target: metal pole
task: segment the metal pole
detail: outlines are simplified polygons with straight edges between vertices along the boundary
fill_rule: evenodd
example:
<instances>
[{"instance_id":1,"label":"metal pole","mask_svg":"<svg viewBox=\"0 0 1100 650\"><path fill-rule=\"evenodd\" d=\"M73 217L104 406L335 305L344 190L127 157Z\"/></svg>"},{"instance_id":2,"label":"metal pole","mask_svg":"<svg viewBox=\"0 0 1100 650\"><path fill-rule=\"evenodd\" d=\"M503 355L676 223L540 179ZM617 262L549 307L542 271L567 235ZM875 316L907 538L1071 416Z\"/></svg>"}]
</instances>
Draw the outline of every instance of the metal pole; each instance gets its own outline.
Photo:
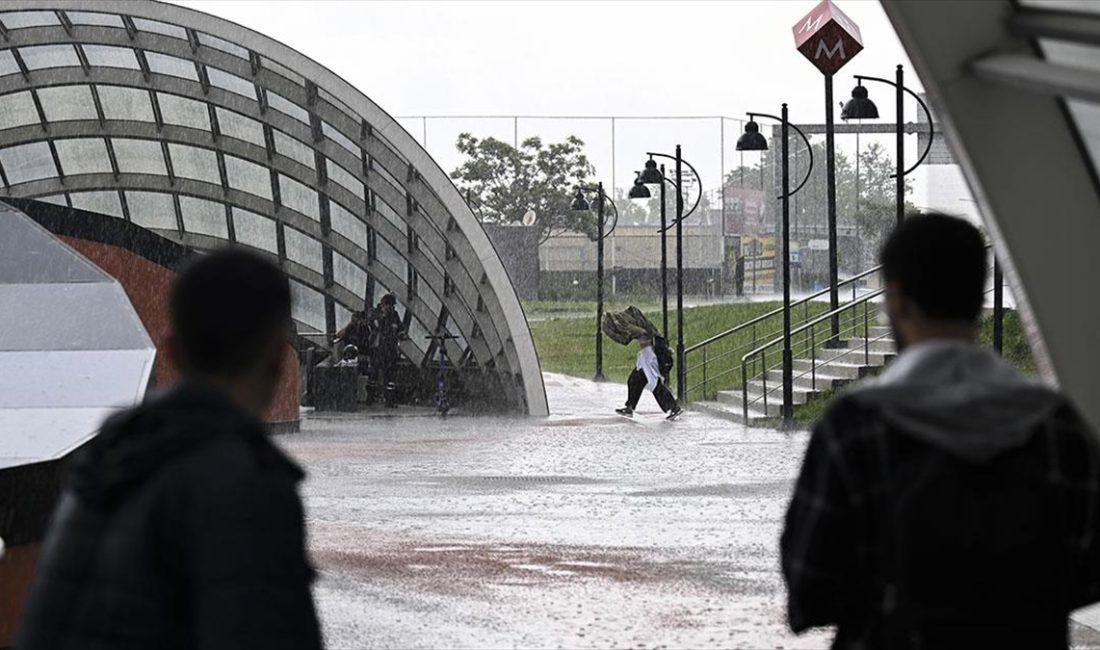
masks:
<instances>
[{"instance_id":1,"label":"metal pole","mask_svg":"<svg viewBox=\"0 0 1100 650\"><path fill-rule=\"evenodd\" d=\"M1003 350L1003 272L997 257L994 253L993 276L993 294L994 298L993 315L993 347L998 354L1002 354Z\"/></svg>"},{"instance_id":2,"label":"metal pole","mask_svg":"<svg viewBox=\"0 0 1100 650\"><path fill-rule=\"evenodd\" d=\"M594 381L601 382L605 380L603 369L603 352L602 319L604 307L604 192L602 182L597 184L598 237L597 242L597 301L595 346L596 362Z\"/></svg>"},{"instance_id":3,"label":"metal pole","mask_svg":"<svg viewBox=\"0 0 1100 650\"><path fill-rule=\"evenodd\" d=\"M825 77L826 130L826 171L827 193L827 214L830 297L830 308L833 313L830 319L830 337L826 343L826 347L840 347L839 332L840 327L838 309L839 301L838 273L836 175L835 164L833 81L833 75L828 73Z\"/></svg>"},{"instance_id":4,"label":"metal pole","mask_svg":"<svg viewBox=\"0 0 1100 650\"><path fill-rule=\"evenodd\" d=\"M904 162L904 131L903 127L904 115L904 104L903 66L899 64L896 70L896 136L897 160L896 215L897 225L900 226L904 218L905 190L905 184L904 175L905 171Z\"/></svg>"},{"instance_id":5,"label":"metal pole","mask_svg":"<svg viewBox=\"0 0 1100 650\"><path fill-rule=\"evenodd\" d=\"M668 303L667 252L667 223L665 165L660 164L661 182L659 195L660 205L661 245L661 281L662 303L662 324L665 340L668 341L669 333Z\"/></svg>"},{"instance_id":6,"label":"metal pole","mask_svg":"<svg viewBox=\"0 0 1100 650\"><path fill-rule=\"evenodd\" d=\"M727 240L728 234L727 225L726 196L725 189L726 185L725 176L725 119L719 116L720 134L720 163L719 188L721 203L721 224L722 258L723 270L722 281L723 296L728 292L725 283L727 278L732 279L732 274L729 265L729 260Z\"/></svg>"},{"instance_id":7,"label":"metal pole","mask_svg":"<svg viewBox=\"0 0 1100 650\"><path fill-rule=\"evenodd\" d=\"M782 232L784 253L783 266L784 270L783 279L783 362L783 401L781 413L784 427L793 426L793 361L791 345L790 284L790 258L789 251L790 229L790 201L788 111L787 103L783 103L781 112L782 123Z\"/></svg>"},{"instance_id":8,"label":"metal pole","mask_svg":"<svg viewBox=\"0 0 1100 650\"><path fill-rule=\"evenodd\" d=\"M677 386L678 399L681 404L685 402L686 392L686 374L684 366L685 354L683 308L683 255L682 222L684 213L681 146L677 144L676 149L676 222L677 286Z\"/></svg>"}]
</instances>

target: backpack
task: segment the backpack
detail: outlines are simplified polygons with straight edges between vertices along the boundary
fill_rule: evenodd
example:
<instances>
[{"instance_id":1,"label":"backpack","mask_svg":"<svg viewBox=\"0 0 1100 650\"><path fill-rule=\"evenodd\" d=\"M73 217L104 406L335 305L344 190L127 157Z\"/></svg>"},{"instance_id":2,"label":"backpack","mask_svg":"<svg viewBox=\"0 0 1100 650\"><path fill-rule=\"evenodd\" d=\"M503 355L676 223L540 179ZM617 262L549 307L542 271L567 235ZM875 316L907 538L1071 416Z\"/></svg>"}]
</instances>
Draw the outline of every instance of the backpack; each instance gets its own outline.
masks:
<instances>
[{"instance_id":1,"label":"backpack","mask_svg":"<svg viewBox=\"0 0 1100 650\"><path fill-rule=\"evenodd\" d=\"M654 336L653 346L658 362L658 366L661 373L666 379L670 376L670 372L674 366L674 357L666 339L662 336Z\"/></svg>"}]
</instances>

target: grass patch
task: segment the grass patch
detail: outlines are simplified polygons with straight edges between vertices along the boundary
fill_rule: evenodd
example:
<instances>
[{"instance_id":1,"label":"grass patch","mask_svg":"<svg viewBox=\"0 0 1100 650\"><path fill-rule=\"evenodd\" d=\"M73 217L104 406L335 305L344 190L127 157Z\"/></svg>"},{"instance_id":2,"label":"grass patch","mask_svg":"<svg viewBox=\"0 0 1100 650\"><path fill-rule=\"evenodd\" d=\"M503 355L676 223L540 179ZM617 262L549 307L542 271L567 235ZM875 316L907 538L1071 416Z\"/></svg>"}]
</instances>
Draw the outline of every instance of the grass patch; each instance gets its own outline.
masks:
<instances>
[{"instance_id":1,"label":"grass patch","mask_svg":"<svg viewBox=\"0 0 1100 650\"><path fill-rule=\"evenodd\" d=\"M591 313L594 319L596 308L596 301L576 300L554 300L550 301L526 301L523 306L527 317L539 316L548 317ZM660 303L647 300L632 300L619 297L612 300L605 300L605 311L620 311L631 305L635 306L647 313L660 311Z\"/></svg>"},{"instance_id":2,"label":"grass patch","mask_svg":"<svg viewBox=\"0 0 1100 650\"><path fill-rule=\"evenodd\" d=\"M591 377L595 370L595 314L590 318L550 318L529 323L543 370L582 377ZM751 328L708 349L709 372L707 392L712 393L718 389L734 388L740 385L739 356L775 336L782 326L781 317L767 318L758 326L754 335ZM684 315L687 346L705 339L779 308L779 302L744 302L703 306L685 309ZM624 382L635 365L636 345L622 346L604 336L604 373L609 380ZM697 352L687 356L688 386L700 386L691 396L694 400L701 397L701 353ZM676 336L675 312L670 314L670 345L675 348ZM823 312L825 304L815 303L806 307L806 313L810 316ZM715 377L716 367L732 368L735 363L739 372L731 372ZM641 309L659 315L659 305L635 304ZM609 309L622 309L631 303L624 303ZM579 303L553 303L553 306L574 305ZM658 317L650 316L658 326Z\"/></svg>"}]
</instances>

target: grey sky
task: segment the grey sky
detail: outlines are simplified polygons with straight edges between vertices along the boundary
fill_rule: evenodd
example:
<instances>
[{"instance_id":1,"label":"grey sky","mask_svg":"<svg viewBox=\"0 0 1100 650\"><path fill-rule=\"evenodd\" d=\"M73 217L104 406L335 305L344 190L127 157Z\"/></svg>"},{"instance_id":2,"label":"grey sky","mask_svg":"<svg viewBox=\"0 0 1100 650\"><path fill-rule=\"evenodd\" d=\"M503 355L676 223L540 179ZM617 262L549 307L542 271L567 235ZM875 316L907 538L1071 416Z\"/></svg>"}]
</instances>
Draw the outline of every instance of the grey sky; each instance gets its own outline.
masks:
<instances>
[{"instance_id":1,"label":"grey sky","mask_svg":"<svg viewBox=\"0 0 1100 650\"><path fill-rule=\"evenodd\" d=\"M501 114L591 116L742 116L747 109L778 113L780 102L788 101L795 122L821 122L824 118L823 77L794 47L791 26L817 4L816 0L754 0L651 2L578 1L454 2L272 2L187 0L178 3L227 18L286 43L339 74L394 116ZM679 142L699 169L707 188L718 187L719 169L730 170L741 158L734 150L739 123L725 123L724 168L719 121L646 121L617 121L615 128L615 185L627 188L647 149L669 151ZM891 77L895 64L911 65L877 0L838 0L838 6L861 27L865 49L836 76L835 101L848 99L855 73ZM461 130L512 141L515 125L509 120L400 120L420 141L427 135L427 148L448 172L459 163L452 144ZM611 176L611 129L608 121L521 120L518 139L536 134L555 141L573 133L585 140L601 181ZM882 85L870 89L885 116L893 113L892 90ZM838 149L853 151L854 138L839 137ZM915 119L916 104L907 105L907 120ZM910 73L907 84L919 91L919 80ZM892 152L892 137L881 141ZM916 137L909 137L907 147L916 147Z\"/></svg>"}]
</instances>

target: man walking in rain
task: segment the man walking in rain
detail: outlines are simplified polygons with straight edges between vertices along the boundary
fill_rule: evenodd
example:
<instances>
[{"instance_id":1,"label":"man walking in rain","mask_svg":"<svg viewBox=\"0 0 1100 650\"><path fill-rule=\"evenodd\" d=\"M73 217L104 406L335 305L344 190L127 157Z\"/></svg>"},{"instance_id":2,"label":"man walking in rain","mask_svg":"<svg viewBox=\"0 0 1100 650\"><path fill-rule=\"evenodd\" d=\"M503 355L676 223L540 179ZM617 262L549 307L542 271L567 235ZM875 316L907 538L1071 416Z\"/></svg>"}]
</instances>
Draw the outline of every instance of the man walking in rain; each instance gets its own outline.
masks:
<instances>
[{"instance_id":1,"label":"man walking in rain","mask_svg":"<svg viewBox=\"0 0 1100 650\"><path fill-rule=\"evenodd\" d=\"M617 414L632 417L644 389L650 389L663 412L667 413L667 419L672 420L680 416L683 410L667 386L667 381L661 371L659 358L655 349L653 336L646 332L637 337L639 348L636 359L636 367L628 378L628 396L625 406L616 410Z\"/></svg>"},{"instance_id":2,"label":"man walking in rain","mask_svg":"<svg viewBox=\"0 0 1100 650\"><path fill-rule=\"evenodd\" d=\"M881 376L835 400L813 430L782 534L782 565L789 592L789 624L796 633L815 626L836 625L834 648L1067 648L1067 619L1072 610L1100 599L1100 454L1096 437L1065 397L1025 377L977 341L987 272L986 250L979 230L964 221L941 214L907 218L891 235L882 252L885 303L900 354Z\"/></svg>"},{"instance_id":3,"label":"man walking in rain","mask_svg":"<svg viewBox=\"0 0 1100 650\"><path fill-rule=\"evenodd\" d=\"M273 398L281 378L290 329L291 299L288 281L281 271L259 256L239 250L222 250L203 257L177 277L170 294L171 351L183 377L174 388L110 419L76 458L42 550L16 646L19 650L148 648L259 649L313 650L322 645L310 589L313 572L307 561L302 505L296 488L304 473L271 440L259 418Z\"/></svg>"}]
</instances>

